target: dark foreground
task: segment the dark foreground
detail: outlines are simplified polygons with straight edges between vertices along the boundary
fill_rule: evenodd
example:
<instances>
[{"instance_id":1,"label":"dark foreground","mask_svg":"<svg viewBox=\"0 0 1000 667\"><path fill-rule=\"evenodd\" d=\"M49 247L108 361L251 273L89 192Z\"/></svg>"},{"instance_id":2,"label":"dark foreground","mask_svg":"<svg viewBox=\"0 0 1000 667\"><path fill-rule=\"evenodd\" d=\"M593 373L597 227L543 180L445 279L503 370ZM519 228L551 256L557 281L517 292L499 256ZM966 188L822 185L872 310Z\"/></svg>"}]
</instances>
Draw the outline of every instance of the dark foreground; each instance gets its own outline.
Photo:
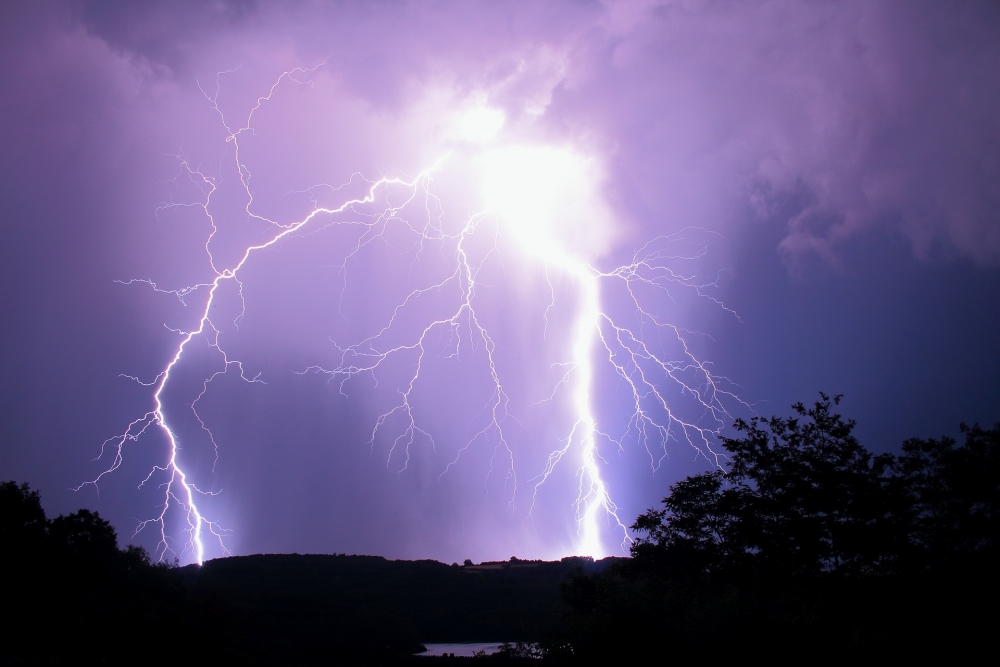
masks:
<instances>
[{"instance_id":1,"label":"dark foreground","mask_svg":"<svg viewBox=\"0 0 1000 667\"><path fill-rule=\"evenodd\" d=\"M142 548L118 549L114 528L87 509L49 521L44 515L36 492L10 482L0 485L0 522L7 622L0 626L0 664L76 664L80 662L167 664L182 662L221 665L418 664L517 663L516 649L488 658L415 657L423 643L504 642L536 643L566 634L562 586L574 576L590 575L608 567L611 559L595 563L592 559L570 558L555 562L517 560L461 566L429 561L392 561L373 556L323 555L257 555L212 560L201 566L174 567L152 563Z\"/></svg>"},{"instance_id":2,"label":"dark foreground","mask_svg":"<svg viewBox=\"0 0 1000 667\"><path fill-rule=\"evenodd\" d=\"M238 642L258 644L257 654L283 660L296 659L311 660L324 649L307 649L310 645L350 653L364 660L398 658L423 650L421 643L504 642L536 642L565 634L566 610L560 588L575 574L594 573L608 566L611 558L596 563L589 559L570 558L555 562L516 560L467 566L447 565L434 561L391 561L380 557L335 555L260 555L212 560L201 567L187 566L177 572L188 596L243 620L232 631L238 633ZM441 661L423 657L420 665Z\"/></svg>"},{"instance_id":3,"label":"dark foreground","mask_svg":"<svg viewBox=\"0 0 1000 667\"><path fill-rule=\"evenodd\" d=\"M833 412L838 400L824 395L811 409L797 404L794 417L736 421L737 438L723 439L728 456L723 466L676 483L660 509L651 509L636 520L631 558L550 562L512 561L463 566L346 555L263 555L229 558L182 568L153 564L141 548L118 549L114 528L87 509L49 521L35 492L14 482L0 483L0 561L6 617L0 628L0 663L23 664L404 665L513 664L655 664L673 660L718 662L752 656L776 661L943 660L962 663L996 654L1000 584L1000 428L963 427L964 444L948 438L905 441L899 454L871 454L853 436L854 425ZM421 643L515 641L499 654L474 658L420 658Z\"/></svg>"}]
</instances>

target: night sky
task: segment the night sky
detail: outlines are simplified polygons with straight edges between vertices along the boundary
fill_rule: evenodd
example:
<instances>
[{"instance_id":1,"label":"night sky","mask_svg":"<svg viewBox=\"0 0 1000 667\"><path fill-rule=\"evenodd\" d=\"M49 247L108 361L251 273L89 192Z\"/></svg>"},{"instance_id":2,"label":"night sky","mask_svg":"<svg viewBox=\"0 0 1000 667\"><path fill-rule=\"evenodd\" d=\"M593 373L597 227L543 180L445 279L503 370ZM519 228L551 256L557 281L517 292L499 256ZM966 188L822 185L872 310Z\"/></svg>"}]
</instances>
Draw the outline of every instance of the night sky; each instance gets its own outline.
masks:
<instances>
[{"instance_id":1,"label":"night sky","mask_svg":"<svg viewBox=\"0 0 1000 667\"><path fill-rule=\"evenodd\" d=\"M570 364L582 283L544 254L554 248L604 275L657 251L664 290L639 282L635 303L615 278L601 281L601 308L663 359L701 361L676 372L701 399L668 378L654 381L681 423L727 433L736 416L788 414L790 404L837 392L868 449L894 452L906 437L958 436L960 422L1000 422L1000 5L992 2L657 2L5 3L0 11L0 314L0 478L30 482L52 515L88 506L112 521L122 539L191 562L179 500L168 495L169 440L154 422L115 459L116 438L155 407L156 381L204 310L213 278L237 264L245 250L304 220L317 207L337 208L386 177L400 182L376 187L376 201L316 218L250 258L209 303L213 331L193 337L162 392L163 409L179 442L177 464L199 490L198 511L225 530L229 552L369 553L398 558L552 558L580 552L579 455L571 394L581 371ZM630 432L630 386L595 345L590 399L597 425L597 466L625 526L664 495L672 482L715 463L709 440L687 442L675 425L665 443ZM415 431L397 411L372 436L379 417L398 405L414 373L413 337L461 303L461 280L441 286L456 266L455 244L440 236L476 220L466 245L477 272L474 311L429 332L411 402ZM392 320L374 347L410 346L370 373L330 374ZM623 534L602 509L599 555L621 553ZM491 426L496 393L489 360L503 388L501 417ZM153 523L166 497L171 498L163 532ZM205 558L224 554L217 541L206 539ZM379 215L391 204L399 212L381 228ZM726 392L705 399L707 377ZM446 154L430 181L421 177Z\"/></svg>"}]
</instances>

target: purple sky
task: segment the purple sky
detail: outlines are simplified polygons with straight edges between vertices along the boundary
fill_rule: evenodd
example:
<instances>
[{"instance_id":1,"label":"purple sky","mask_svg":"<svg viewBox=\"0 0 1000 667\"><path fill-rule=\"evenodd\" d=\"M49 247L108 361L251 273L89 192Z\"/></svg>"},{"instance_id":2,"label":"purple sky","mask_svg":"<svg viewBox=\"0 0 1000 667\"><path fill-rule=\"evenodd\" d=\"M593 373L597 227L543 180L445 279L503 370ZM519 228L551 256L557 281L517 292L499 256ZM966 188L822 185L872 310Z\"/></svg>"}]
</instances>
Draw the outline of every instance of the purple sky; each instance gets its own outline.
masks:
<instances>
[{"instance_id":1,"label":"purple sky","mask_svg":"<svg viewBox=\"0 0 1000 667\"><path fill-rule=\"evenodd\" d=\"M0 222L0 478L31 482L53 515L87 505L112 520L126 539L140 521L156 516L164 491L153 466L165 466L169 442L155 426L125 445L122 465L95 487L71 491L114 463L100 447L154 407L152 382L207 304L205 287L181 301L168 291L214 280L205 245L215 221L210 251L222 270L318 206L336 208L383 177L411 180L448 153L435 177L376 237L363 235L380 211L415 192L403 185L380 188L377 202L317 218L241 267L242 296L228 280L210 305L222 350L243 365L215 377L196 406L219 454L189 406L224 362L203 336L193 340L161 396L181 444L180 465L207 495L198 506L227 529L232 552L342 552L450 560L561 556L578 549L574 449L534 492L551 454L573 430L572 375L563 386L583 284L550 262L550 272L523 240L550 231L556 245L603 273L627 264L648 241L684 232L684 238L647 247L675 257L663 265L702 288L643 289L635 297L650 315L679 328L693 356L739 398L707 402L734 415L779 413L823 390L847 395L843 406L868 448L892 451L904 438L957 434L959 422L1000 421L1000 9L995 2L324 3L180 2L6 3L0 11L2 207ZM660 498L671 483L710 464L675 434L664 446L629 434L629 385L595 351L592 399L597 427L622 442L599 441L601 474L625 524ZM405 393L415 356L395 355L376 371L345 378L303 370L338 366L340 348L358 344L398 317L375 347L401 346L461 299L459 283L423 293L397 312L412 291L440 283L455 267L455 247L419 227L431 216L440 231L460 228L492 204L465 246L477 269L476 318L431 331L411 405L419 430L407 454L394 439L407 428L397 411L371 441L373 425ZM525 215L480 175L514 154L510 179L543 180L556 221L518 226L503 220ZM621 282L601 281L602 308L664 358L685 359L674 337L639 317ZM706 429L718 424L696 401L666 380L658 384L681 421ZM492 358L506 398L500 429L489 429ZM503 119L484 143L467 140L469 118ZM601 541L611 553L622 538L604 518ZM169 515L166 532L185 561L176 516ZM155 550L159 532L151 528L134 539Z\"/></svg>"}]
</instances>

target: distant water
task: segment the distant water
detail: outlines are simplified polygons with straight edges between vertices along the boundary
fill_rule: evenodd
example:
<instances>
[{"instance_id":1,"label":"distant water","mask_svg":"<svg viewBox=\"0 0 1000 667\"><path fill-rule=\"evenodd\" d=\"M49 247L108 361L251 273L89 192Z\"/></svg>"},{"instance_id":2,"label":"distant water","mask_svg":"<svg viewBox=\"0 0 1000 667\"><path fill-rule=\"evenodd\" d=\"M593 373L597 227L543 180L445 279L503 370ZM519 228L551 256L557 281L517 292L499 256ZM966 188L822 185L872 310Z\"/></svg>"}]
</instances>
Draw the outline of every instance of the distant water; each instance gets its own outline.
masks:
<instances>
[{"instance_id":1,"label":"distant water","mask_svg":"<svg viewBox=\"0 0 1000 667\"><path fill-rule=\"evenodd\" d=\"M479 651L483 651L487 654L492 654L498 651L502 643L441 643L437 644L424 644L427 650L416 655L433 656L441 656L445 654L453 654L457 657L471 657Z\"/></svg>"}]
</instances>

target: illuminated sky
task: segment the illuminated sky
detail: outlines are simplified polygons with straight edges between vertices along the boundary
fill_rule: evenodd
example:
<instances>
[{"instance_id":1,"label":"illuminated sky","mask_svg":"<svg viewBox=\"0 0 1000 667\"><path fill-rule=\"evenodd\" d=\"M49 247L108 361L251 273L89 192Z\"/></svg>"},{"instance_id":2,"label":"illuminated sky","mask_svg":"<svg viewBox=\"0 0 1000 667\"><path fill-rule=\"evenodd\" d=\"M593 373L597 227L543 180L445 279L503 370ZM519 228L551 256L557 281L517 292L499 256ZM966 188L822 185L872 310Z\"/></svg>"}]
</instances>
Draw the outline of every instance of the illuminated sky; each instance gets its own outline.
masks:
<instances>
[{"instance_id":1,"label":"illuminated sky","mask_svg":"<svg viewBox=\"0 0 1000 667\"><path fill-rule=\"evenodd\" d=\"M905 437L956 434L959 421L1000 421L1000 78L1000 12L995 3L882 2L380 3L54 3L6 4L0 13L2 192L0 227L0 478L30 481L53 514L88 505L112 520L123 537L159 512L171 442L161 427L124 442L122 465L93 485L71 491L115 463L100 447L162 403L188 480L206 493L198 507L227 531L232 552L341 552L455 560L616 552L624 535L602 508L587 525L594 471L625 524L656 501L676 479L713 463L711 430L753 410L770 415L821 390L847 394L843 405L870 449L893 450ZM668 360L676 375L642 385L650 360ZM197 330L160 394L156 382L189 332ZM182 559L191 560L173 517L166 530ZM667 442L641 435L644 426L668 425ZM155 550L156 527L134 538Z\"/></svg>"}]
</instances>

